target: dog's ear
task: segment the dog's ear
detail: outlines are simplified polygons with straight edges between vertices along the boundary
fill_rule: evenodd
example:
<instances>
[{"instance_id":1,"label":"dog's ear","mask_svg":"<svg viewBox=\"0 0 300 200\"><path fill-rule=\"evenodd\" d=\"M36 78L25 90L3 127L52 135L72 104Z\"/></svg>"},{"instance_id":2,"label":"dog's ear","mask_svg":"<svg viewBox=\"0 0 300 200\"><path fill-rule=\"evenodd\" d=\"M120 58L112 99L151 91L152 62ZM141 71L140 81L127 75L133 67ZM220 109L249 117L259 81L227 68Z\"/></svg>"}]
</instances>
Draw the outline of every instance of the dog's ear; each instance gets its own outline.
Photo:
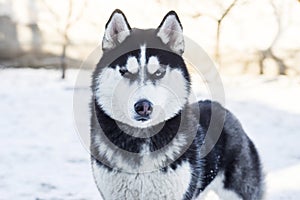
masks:
<instances>
[{"instance_id":1,"label":"dog's ear","mask_svg":"<svg viewBox=\"0 0 300 200\"><path fill-rule=\"evenodd\" d=\"M111 14L111 15L105 27L105 31L102 43L102 47L103 51L106 51L112 49L125 40L130 34L131 28L125 16L121 10L117 9Z\"/></svg>"},{"instance_id":2,"label":"dog's ear","mask_svg":"<svg viewBox=\"0 0 300 200\"><path fill-rule=\"evenodd\" d=\"M173 51L181 55L184 51L184 38L182 32L183 31L182 26L178 17L175 11L169 11L162 21L157 30L157 36L161 39L163 43L167 44Z\"/></svg>"}]
</instances>

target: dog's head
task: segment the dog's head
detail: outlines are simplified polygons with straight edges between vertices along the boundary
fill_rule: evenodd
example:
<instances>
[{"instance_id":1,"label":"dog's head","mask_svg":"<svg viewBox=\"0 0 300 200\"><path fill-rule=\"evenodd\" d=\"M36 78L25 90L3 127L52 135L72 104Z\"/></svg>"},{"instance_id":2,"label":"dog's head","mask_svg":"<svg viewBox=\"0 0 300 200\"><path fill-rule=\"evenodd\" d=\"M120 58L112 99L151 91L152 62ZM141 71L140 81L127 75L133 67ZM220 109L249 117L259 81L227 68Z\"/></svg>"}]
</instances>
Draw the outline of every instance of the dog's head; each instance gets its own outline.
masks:
<instances>
[{"instance_id":1,"label":"dog's head","mask_svg":"<svg viewBox=\"0 0 300 200\"><path fill-rule=\"evenodd\" d=\"M190 91L190 79L182 56L184 49L184 38L182 32L182 27L178 17L174 11L170 11L163 19L158 28L145 30L131 28L124 14L119 10L115 10L107 23L102 43L103 55L94 74L94 83L93 90L96 103L101 107L103 111L113 119L132 126L137 127L144 128L159 124L175 116L180 112L187 102Z\"/></svg>"}]
</instances>

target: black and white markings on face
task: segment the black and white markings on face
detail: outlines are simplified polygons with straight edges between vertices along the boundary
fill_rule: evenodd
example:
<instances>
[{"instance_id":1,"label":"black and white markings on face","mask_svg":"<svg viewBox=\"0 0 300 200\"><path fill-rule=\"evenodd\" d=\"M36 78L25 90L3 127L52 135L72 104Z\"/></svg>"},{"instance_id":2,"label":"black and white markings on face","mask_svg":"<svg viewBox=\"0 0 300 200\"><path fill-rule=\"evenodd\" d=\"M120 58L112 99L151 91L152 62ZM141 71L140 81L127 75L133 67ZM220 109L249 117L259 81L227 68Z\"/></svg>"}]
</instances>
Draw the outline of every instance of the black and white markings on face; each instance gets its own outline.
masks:
<instances>
[{"instance_id":1,"label":"black and white markings on face","mask_svg":"<svg viewBox=\"0 0 300 200\"><path fill-rule=\"evenodd\" d=\"M132 81L137 81L143 83L150 81L150 82L154 83L164 77L168 68L170 70L175 68L184 67L184 62L169 62L169 60L182 60L178 58L174 58L180 56L173 54L173 53L158 49L147 49L145 44L138 49L121 56L113 62L110 66L117 69L123 77ZM167 59L164 57L170 57L174 57L171 59Z\"/></svg>"},{"instance_id":2,"label":"black and white markings on face","mask_svg":"<svg viewBox=\"0 0 300 200\"><path fill-rule=\"evenodd\" d=\"M98 103L106 113L114 119L133 126L143 128L158 124L175 116L183 107L187 101L189 94L189 77L183 59L178 55L164 50L147 48L144 44L138 49L121 56L110 64L108 67L103 68L97 79L96 96ZM135 105L142 100L151 104L151 111L145 120L140 120Z\"/></svg>"}]
</instances>

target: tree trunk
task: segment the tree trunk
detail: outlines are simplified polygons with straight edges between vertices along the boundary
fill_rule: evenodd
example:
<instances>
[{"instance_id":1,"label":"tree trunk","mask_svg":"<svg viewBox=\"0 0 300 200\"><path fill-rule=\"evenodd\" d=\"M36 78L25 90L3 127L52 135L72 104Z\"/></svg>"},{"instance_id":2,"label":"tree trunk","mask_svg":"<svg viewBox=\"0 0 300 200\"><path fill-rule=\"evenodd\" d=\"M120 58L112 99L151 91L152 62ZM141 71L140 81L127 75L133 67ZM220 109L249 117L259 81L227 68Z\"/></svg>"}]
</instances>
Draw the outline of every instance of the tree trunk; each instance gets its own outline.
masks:
<instances>
[{"instance_id":1,"label":"tree trunk","mask_svg":"<svg viewBox=\"0 0 300 200\"><path fill-rule=\"evenodd\" d=\"M288 68L283 59L280 58L276 56L273 52L271 48L266 49L268 50L261 51L259 52L260 56L259 61L259 73L260 75L264 74L264 63L265 59L269 58L273 59L276 63L278 67L278 75L287 75L286 72L287 68Z\"/></svg>"},{"instance_id":2,"label":"tree trunk","mask_svg":"<svg viewBox=\"0 0 300 200\"><path fill-rule=\"evenodd\" d=\"M259 58L260 56L259 61L259 75L263 75L264 73L264 61L266 57L265 58L264 52L260 52Z\"/></svg>"},{"instance_id":3,"label":"tree trunk","mask_svg":"<svg viewBox=\"0 0 300 200\"><path fill-rule=\"evenodd\" d=\"M283 59L279 58L273 54L272 50L270 56L276 61L278 68L278 74L281 75L287 75L286 71L287 67Z\"/></svg>"},{"instance_id":4,"label":"tree trunk","mask_svg":"<svg viewBox=\"0 0 300 200\"><path fill-rule=\"evenodd\" d=\"M221 20L218 20L217 22L217 26L216 39L215 54L215 58L217 63L220 65L220 36L221 24Z\"/></svg>"},{"instance_id":5,"label":"tree trunk","mask_svg":"<svg viewBox=\"0 0 300 200\"><path fill-rule=\"evenodd\" d=\"M61 78L64 79L65 79L67 66L66 53L67 49L67 45L66 42L63 46L62 50L61 59L61 69L62 73Z\"/></svg>"}]
</instances>

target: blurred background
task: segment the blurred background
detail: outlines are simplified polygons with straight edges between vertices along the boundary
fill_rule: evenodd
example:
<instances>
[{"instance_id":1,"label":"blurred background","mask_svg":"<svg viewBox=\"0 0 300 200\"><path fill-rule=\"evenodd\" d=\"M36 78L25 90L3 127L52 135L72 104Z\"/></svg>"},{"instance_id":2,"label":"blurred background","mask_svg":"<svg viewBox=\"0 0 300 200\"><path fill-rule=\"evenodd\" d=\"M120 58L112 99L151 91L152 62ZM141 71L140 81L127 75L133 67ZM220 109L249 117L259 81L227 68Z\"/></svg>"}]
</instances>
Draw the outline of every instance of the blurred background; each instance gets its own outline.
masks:
<instances>
[{"instance_id":1,"label":"blurred background","mask_svg":"<svg viewBox=\"0 0 300 200\"><path fill-rule=\"evenodd\" d=\"M132 0L123 1L82 0L0 0L0 146L0 199L100 199L91 174L88 151L83 147L74 127L73 116L73 91L83 89L74 87L81 64L101 42L106 22L114 9L119 8L124 12L131 26L141 28L156 28L169 10L176 10L182 23L185 35L201 46L214 61L223 81L226 97L226 107L233 111L240 119L246 131L254 141L261 155L266 174L267 192L267 199L299 199L300 195L300 41L300 2L296 0L151 0L144 1ZM95 66L92 62L88 67L91 71Z\"/></svg>"},{"instance_id":2,"label":"blurred background","mask_svg":"<svg viewBox=\"0 0 300 200\"><path fill-rule=\"evenodd\" d=\"M132 0L124 2L115 0L107 2L96 0L67 0L63 1L53 0L0 0L0 58L2 67L31 67L35 68L44 67L65 67L75 68L79 66L81 62L100 42L105 24L112 11L116 8L122 8L132 26L142 28L152 28L158 26L162 17L171 9L176 10L184 26L184 34L202 46L214 59L222 70L235 73L298 75L300 69L299 65L300 41L297 37L300 33L300 6L297 0L239 0L233 1L227 0L223 1L217 0L208 1L202 0L175 1L163 0L154 0L139 2Z\"/></svg>"}]
</instances>

